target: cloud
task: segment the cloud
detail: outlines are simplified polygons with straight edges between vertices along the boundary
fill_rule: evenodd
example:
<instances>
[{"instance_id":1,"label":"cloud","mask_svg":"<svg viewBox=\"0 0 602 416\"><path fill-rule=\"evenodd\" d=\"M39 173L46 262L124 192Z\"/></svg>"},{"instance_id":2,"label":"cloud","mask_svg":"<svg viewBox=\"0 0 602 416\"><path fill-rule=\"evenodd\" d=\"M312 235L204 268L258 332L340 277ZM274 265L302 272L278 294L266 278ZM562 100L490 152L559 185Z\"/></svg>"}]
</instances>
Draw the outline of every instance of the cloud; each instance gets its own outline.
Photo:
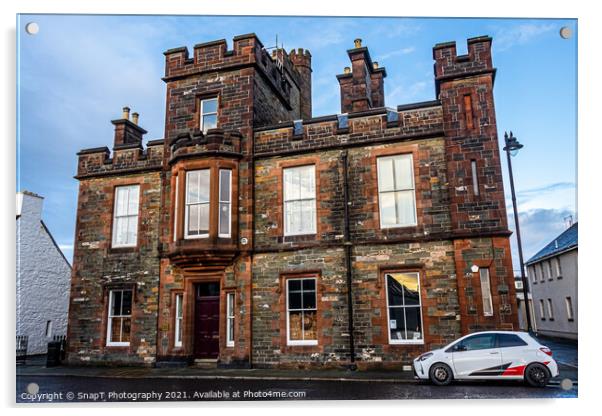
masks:
<instances>
[{"instance_id":1,"label":"cloud","mask_svg":"<svg viewBox=\"0 0 602 416\"><path fill-rule=\"evenodd\" d=\"M498 28L495 37L495 48L496 52L499 52L507 50L517 45L524 45L549 32L556 29L556 25L545 23L523 23L510 27Z\"/></svg>"},{"instance_id":2,"label":"cloud","mask_svg":"<svg viewBox=\"0 0 602 416\"><path fill-rule=\"evenodd\" d=\"M523 249L524 261L526 262L566 229L565 217L576 215L572 210L542 209L535 209L523 212L519 212L519 222L521 233L521 238ZM513 265L515 270L520 270L520 266L518 252L513 213L509 210L508 219L509 227L513 232L513 236L511 237Z\"/></svg>"},{"instance_id":3,"label":"cloud","mask_svg":"<svg viewBox=\"0 0 602 416\"><path fill-rule=\"evenodd\" d=\"M401 49L396 50L385 53L378 56L377 59L381 61L384 61L392 57L409 54L415 51L415 47L411 46L410 47L406 47Z\"/></svg>"},{"instance_id":4,"label":"cloud","mask_svg":"<svg viewBox=\"0 0 602 416\"><path fill-rule=\"evenodd\" d=\"M572 210L576 210L576 187L574 183L570 182L559 182L517 191L518 211L528 211L544 207L549 209ZM512 210L512 203L509 192L505 203L509 212Z\"/></svg>"}]
</instances>

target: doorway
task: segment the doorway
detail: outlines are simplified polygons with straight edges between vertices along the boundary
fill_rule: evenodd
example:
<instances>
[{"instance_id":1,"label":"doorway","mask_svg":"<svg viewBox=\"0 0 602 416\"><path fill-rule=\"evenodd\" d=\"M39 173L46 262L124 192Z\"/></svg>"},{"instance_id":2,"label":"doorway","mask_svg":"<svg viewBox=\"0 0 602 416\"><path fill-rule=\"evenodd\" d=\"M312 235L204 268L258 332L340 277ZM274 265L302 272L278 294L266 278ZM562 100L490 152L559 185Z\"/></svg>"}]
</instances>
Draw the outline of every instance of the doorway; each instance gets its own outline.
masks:
<instances>
[{"instance_id":1,"label":"doorway","mask_svg":"<svg viewBox=\"0 0 602 416\"><path fill-rule=\"evenodd\" d=\"M219 321L220 299L220 286L219 282L203 282L195 285L195 309L194 332L194 354L195 358L204 359L217 359L219 352Z\"/></svg>"}]
</instances>

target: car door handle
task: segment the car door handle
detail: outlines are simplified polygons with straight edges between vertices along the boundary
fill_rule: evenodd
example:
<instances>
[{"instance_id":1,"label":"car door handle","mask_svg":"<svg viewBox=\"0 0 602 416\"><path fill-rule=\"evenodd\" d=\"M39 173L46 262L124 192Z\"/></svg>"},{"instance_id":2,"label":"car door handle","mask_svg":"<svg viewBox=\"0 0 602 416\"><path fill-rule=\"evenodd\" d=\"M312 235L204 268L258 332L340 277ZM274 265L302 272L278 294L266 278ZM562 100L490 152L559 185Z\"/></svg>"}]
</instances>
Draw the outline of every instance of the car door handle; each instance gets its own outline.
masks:
<instances>
[{"instance_id":1,"label":"car door handle","mask_svg":"<svg viewBox=\"0 0 602 416\"><path fill-rule=\"evenodd\" d=\"M490 352L490 354L499 354L499 352Z\"/></svg>"}]
</instances>

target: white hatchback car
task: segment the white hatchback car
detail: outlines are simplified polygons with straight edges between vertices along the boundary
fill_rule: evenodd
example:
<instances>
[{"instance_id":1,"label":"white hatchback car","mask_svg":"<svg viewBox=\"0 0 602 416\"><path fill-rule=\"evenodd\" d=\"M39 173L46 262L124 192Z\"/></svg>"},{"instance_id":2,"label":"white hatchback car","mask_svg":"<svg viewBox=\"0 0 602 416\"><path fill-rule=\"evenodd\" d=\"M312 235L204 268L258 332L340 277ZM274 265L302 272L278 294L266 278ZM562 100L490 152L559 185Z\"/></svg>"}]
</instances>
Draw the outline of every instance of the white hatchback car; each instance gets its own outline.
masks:
<instances>
[{"instance_id":1,"label":"white hatchback car","mask_svg":"<svg viewBox=\"0 0 602 416\"><path fill-rule=\"evenodd\" d=\"M558 365L552 357L552 350L540 344L526 332L491 331L468 334L442 348L424 353L415 359L413 365L415 377L419 379L428 380L437 385L447 385L453 380L474 380L478 379L491 380L501 379L508 380L523 380L533 386L545 386L552 377L558 376Z\"/></svg>"}]
</instances>

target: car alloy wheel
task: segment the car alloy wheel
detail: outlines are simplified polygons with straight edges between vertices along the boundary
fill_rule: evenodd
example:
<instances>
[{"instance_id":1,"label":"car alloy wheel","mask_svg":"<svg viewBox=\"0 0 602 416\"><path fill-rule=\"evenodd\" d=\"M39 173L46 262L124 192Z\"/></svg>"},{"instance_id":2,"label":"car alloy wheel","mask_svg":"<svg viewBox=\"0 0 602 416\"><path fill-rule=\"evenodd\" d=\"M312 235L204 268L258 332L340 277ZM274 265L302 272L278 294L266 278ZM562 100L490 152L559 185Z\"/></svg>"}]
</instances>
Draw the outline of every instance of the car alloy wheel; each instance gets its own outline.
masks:
<instances>
[{"instance_id":1,"label":"car alloy wheel","mask_svg":"<svg viewBox=\"0 0 602 416\"><path fill-rule=\"evenodd\" d=\"M452 379L452 373L450 367L443 363L436 363L431 367L430 372L430 378L433 383L440 386L449 384Z\"/></svg>"},{"instance_id":2,"label":"car alloy wheel","mask_svg":"<svg viewBox=\"0 0 602 416\"><path fill-rule=\"evenodd\" d=\"M539 363L535 363L528 366L525 372L526 377L526 381L532 386L537 387L542 387L546 386L550 378L549 373L546 367Z\"/></svg>"}]
</instances>

